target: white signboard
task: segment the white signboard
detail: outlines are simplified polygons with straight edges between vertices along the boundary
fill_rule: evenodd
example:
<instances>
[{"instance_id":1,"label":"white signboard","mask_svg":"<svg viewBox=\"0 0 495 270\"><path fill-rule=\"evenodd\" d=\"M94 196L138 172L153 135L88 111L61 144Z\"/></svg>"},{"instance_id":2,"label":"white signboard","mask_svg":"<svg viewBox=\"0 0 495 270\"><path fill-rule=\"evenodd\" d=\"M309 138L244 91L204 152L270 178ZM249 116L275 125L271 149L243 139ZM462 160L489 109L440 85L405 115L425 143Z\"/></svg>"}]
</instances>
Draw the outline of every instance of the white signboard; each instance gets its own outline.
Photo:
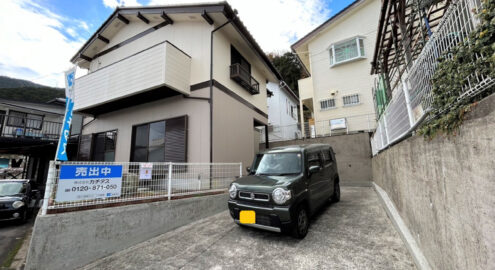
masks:
<instances>
[{"instance_id":1,"label":"white signboard","mask_svg":"<svg viewBox=\"0 0 495 270\"><path fill-rule=\"evenodd\" d=\"M121 196L122 181L122 165L61 165L60 172L55 201L58 202L67 202L102 198L119 197Z\"/></svg>"},{"instance_id":2,"label":"white signboard","mask_svg":"<svg viewBox=\"0 0 495 270\"><path fill-rule=\"evenodd\" d=\"M143 180L147 180L152 179L152 170L153 164L151 163L140 163L140 179Z\"/></svg>"},{"instance_id":3,"label":"white signboard","mask_svg":"<svg viewBox=\"0 0 495 270\"><path fill-rule=\"evenodd\" d=\"M330 124L331 130L341 129L345 129L347 128L346 124L346 120L345 118L341 118L339 119L334 119L330 120Z\"/></svg>"}]
</instances>

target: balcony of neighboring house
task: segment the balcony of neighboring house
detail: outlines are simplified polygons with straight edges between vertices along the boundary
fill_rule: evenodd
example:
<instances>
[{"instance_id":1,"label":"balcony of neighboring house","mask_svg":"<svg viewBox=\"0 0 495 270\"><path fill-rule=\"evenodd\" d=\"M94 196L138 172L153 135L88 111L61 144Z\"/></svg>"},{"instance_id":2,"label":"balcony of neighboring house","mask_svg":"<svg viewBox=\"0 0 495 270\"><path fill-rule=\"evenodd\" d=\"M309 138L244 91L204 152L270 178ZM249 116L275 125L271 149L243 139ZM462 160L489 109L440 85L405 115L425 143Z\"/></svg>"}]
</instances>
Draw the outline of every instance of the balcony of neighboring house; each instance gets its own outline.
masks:
<instances>
[{"instance_id":1,"label":"balcony of neighboring house","mask_svg":"<svg viewBox=\"0 0 495 270\"><path fill-rule=\"evenodd\" d=\"M2 115L0 120L1 124L0 131L1 131L0 136L2 140L19 141L57 141L59 138L62 125L62 122L46 121L42 115L37 115L18 112L10 112L10 115Z\"/></svg>"},{"instance_id":2,"label":"balcony of neighboring house","mask_svg":"<svg viewBox=\"0 0 495 270\"><path fill-rule=\"evenodd\" d=\"M182 94L190 95L191 57L170 42L166 41L150 47L142 51L105 66L77 79L75 83L75 99L74 110L85 114L97 115L140 104L155 100Z\"/></svg>"}]
</instances>

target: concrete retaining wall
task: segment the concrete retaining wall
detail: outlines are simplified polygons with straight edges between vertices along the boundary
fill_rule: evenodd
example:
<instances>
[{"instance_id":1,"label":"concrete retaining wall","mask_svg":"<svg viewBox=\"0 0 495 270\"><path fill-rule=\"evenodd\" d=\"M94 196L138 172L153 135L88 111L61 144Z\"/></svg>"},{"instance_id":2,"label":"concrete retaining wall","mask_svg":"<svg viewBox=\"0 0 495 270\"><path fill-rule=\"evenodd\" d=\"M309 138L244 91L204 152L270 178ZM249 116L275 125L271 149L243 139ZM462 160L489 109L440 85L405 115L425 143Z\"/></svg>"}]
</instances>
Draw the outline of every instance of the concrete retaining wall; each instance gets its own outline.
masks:
<instances>
[{"instance_id":1,"label":"concrete retaining wall","mask_svg":"<svg viewBox=\"0 0 495 270\"><path fill-rule=\"evenodd\" d=\"M40 216L36 219L25 269L75 269L116 252L152 238L171 230L222 211L227 210L228 194L220 194L193 198L134 205Z\"/></svg>"},{"instance_id":2,"label":"concrete retaining wall","mask_svg":"<svg viewBox=\"0 0 495 270\"><path fill-rule=\"evenodd\" d=\"M468 120L462 125L459 135L451 139L439 138L429 141L419 136L412 137L386 150L373 158L373 177L375 182L387 192L433 269L495 269L495 94L484 100L468 115Z\"/></svg>"},{"instance_id":3,"label":"concrete retaining wall","mask_svg":"<svg viewBox=\"0 0 495 270\"><path fill-rule=\"evenodd\" d=\"M341 184L346 185L371 186L371 182L372 178L371 173L371 152L370 137L368 133L359 133L355 134L324 137L277 142L270 142L270 148L281 146L318 143L326 143L331 145L335 152L336 156ZM260 144L260 148L264 148L264 144Z\"/></svg>"}]
</instances>

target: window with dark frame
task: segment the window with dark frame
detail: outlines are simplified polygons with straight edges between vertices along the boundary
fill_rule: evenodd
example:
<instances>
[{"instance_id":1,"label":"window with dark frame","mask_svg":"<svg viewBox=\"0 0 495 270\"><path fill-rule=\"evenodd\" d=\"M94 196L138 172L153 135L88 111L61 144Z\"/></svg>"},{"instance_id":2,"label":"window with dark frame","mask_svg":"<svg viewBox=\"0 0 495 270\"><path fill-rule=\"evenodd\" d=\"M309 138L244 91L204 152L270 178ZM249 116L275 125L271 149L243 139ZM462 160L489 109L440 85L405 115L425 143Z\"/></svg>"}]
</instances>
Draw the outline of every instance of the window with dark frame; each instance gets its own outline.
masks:
<instances>
[{"instance_id":1,"label":"window with dark frame","mask_svg":"<svg viewBox=\"0 0 495 270\"><path fill-rule=\"evenodd\" d=\"M241 68L246 71L250 76L251 73L251 66L250 64L240 53L232 44L231 46L231 65L236 64L240 64ZM245 79L250 80L250 78L247 78Z\"/></svg>"},{"instance_id":2,"label":"window with dark frame","mask_svg":"<svg viewBox=\"0 0 495 270\"><path fill-rule=\"evenodd\" d=\"M98 133L81 135L80 137L78 149L77 154L77 161L102 161L111 162L115 161L115 154L117 135L117 130L112 130L114 131L109 131Z\"/></svg>"},{"instance_id":3,"label":"window with dark frame","mask_svg":"<svg viewBox=\"0 0 495 270\"><path fill-rule=\"evenodd\" d=\"M93 145L92 157L91 161L115 161L115 151L116 147L117 131L111 131L94 134L93 137L94 142Z\"/></svg>"},{"instance_id":4,"label":"window with dark frame","mask_svg":"<svg viewBox=\"0 0 495 270\"><path fill-rule=\"evenodd\" d=\"M138 162L187 162L187 116L181 117L138 125L133 127L133 134L131 156L131 161Z\"/></svg>"}]
</instances>

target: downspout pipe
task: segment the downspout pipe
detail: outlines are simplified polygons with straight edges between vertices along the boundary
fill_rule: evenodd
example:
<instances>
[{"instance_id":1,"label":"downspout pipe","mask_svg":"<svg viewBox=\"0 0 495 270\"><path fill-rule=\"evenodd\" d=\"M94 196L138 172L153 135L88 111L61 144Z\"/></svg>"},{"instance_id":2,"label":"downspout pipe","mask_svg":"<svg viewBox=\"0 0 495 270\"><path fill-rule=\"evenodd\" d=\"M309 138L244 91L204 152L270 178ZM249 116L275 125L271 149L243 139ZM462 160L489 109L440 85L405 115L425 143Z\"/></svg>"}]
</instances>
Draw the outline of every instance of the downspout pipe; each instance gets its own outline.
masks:
<instances>
[{"instance_id":1,"label":"downspout pipe","mask_svg":"<svg viewBox=\"0 0 495 270\"><path fill-rule=\"evenodd\" d=\"M226 22L211 31L210 44L210 78L209 82L210 86L210 97L209 101L210 105L210 163L214 162L213 161L213 41L214 33L232 22L233 18L231 18Z\"/></svg>"}]
</instances>

